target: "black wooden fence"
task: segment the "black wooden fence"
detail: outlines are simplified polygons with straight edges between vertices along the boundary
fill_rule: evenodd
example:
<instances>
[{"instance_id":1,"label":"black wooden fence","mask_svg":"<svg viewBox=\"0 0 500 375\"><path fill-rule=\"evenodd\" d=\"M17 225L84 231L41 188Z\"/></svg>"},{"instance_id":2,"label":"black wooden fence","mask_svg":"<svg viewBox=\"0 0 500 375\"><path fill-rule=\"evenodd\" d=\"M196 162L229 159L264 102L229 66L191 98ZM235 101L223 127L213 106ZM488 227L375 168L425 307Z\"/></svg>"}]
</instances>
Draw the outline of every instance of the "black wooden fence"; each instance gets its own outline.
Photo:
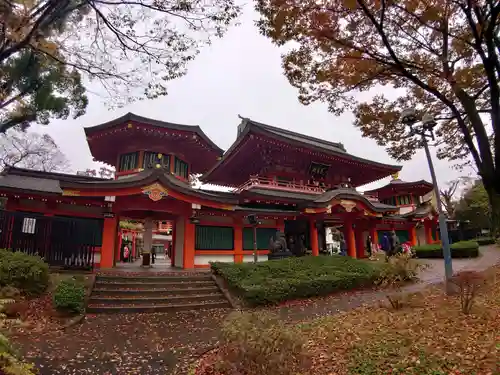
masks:
<instances>
[{"instance_id":1,"label":"black wooden fence","mask_svg":"<svg viewBox=\"0 0 500 375\"><path fill-rule=\"evenodd\" d=\"M11 212L0 210L0 248L8 249L42 257L51 266L73 269L93 269L95 249L102 245L102 233L103 221L99 219L91 219L56 216L44 216L39 214L22 212Z\"/></svg>"}]
</instances>

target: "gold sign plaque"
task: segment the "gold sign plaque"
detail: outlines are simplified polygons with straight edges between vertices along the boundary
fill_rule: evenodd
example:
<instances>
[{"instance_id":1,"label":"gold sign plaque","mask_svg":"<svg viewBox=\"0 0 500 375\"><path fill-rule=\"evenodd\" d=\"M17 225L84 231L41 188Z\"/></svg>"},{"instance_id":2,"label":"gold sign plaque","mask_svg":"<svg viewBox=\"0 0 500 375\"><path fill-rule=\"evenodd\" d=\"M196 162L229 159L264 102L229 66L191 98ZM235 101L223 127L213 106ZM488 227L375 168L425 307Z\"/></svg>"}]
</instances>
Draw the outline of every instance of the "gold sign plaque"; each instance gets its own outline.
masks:
<instances>
[{"instance_id":1,"label":"gold sign plaque","mask_svg":"<svg viewBox=\"0 0 500 375\"><path fill-rule=\"evenodd\" d=\"M346 211L350 213L356 206L356 202L347 200L342 200L341 199L340 204Z\"/></svg>"},{"instance_id":2,"label":"gold sign plaque","mask_svg":"<svg viewBox=\"0 0 500 375\"><path fill-rule=\"evenodd\" d=\"M62 195L65 196L80 196L80 192L75 190L63 190L63 191Z\"/></svg>"},{"instance_id":3,"label":"gold sign plaque","mask_svg":"<svg viewBox=\"0 0 500 375\"><path fill-rule=\"evenodd\" d=\"M168 191L161 185L157 183L151 185L146 187L142 190L143 194L147 195L151 200L156 202L157 201L161 200L164 196L168 196Z\"/></svg>"}]
</instances>

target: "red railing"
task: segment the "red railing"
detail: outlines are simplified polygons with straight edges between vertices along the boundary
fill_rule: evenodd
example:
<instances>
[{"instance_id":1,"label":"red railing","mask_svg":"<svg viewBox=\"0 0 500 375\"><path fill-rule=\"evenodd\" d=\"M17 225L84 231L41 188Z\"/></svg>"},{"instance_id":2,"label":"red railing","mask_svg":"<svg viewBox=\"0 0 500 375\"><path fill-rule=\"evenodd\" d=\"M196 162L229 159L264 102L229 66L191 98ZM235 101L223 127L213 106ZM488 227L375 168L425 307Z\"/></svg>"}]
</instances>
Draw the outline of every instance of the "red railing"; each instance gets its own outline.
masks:
<instances>
[{"instance_id":1,"label":"red railing","mask_svg":"<svg viewBox=\"0 0 500 375\"><path fill-rule=\"evenodd\" d=\"M319 186L313 185L297 184L299 183L285 181L281 181L269 178L256 176L251 176L249 180L235 189L235 192L240 192L255 187L267 189L279 190L284 191L299 192L313 194L320 194L325 192L325 189Z\"/></svg>"}]
</instances>

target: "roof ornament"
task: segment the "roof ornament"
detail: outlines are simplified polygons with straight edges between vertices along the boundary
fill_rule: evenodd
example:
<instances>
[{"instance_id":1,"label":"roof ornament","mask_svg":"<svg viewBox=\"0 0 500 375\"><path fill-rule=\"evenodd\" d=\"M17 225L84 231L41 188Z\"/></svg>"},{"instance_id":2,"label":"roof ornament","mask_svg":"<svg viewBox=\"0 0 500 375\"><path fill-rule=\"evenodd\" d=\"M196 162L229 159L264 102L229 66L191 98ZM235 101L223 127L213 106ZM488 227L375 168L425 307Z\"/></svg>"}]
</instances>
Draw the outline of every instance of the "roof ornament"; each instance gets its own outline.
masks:
<instances>
[{"instance_id":1,"label":"roof ornament","mask_svg":"<svg viewBox=\"0 0 500 375\"><path fill-rule=\"evenodd\" d=\"M398 180L399 178L399 171L391 175L393 181L394 180Z\"/></svg>"},{"instance_id":2,"label":"roof ornament","mask_svg":"<svg viewBox=\"0 0 500 375\"><path fill-rule=\"evenodd\" d=\"M147 195L151 200L156 202L157 201L161 200L164 196L168 196L168 192L163 186L158 183L153 183L155 184L150 185L142 189L143 194Z\"/></svg>"}]
</instances>

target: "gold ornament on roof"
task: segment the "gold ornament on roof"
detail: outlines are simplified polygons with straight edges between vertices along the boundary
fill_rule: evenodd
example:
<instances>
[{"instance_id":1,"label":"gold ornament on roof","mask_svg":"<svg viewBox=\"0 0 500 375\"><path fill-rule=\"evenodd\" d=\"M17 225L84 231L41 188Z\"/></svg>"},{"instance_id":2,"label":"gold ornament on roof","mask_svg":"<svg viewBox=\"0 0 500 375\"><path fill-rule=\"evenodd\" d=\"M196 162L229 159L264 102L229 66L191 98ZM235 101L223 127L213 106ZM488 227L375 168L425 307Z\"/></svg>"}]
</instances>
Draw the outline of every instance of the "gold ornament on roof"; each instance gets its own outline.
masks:
<instances>
[{"instance_id":1,"label":"gold ornament on roof","mask_svg":"<svg viewBox=\"0 0 500 375\"><path fill-rule=\"evenodd\" d=\"M399 172L397 172L391 175L391 176L393 180L395 180L399 179Z\"/></svg>"},{"instance_id":2,"label":"gold ornament on roof","mask_svg":"<svg viewBox=\"0 0 500 375\"><path fill-rule=\"evenodd\" d=\"M351 201L347 200L342 200L341 199L340 204L346 211L350 213L356 206L356 202Z\"/></svg>"},{"instance_id":3,"label":"gold ornament on roof","mask_svg":"<svg viewBox=\"0 0 500 375\"><path fill-rule=\"evenodd\" d=\"M147 195L151 200L156 202L157 201L161 200L163 197L168 196L168 191L163 186L158 183L155 183L151 185L146 187L142 190L143 194Z\"/></svg>"}]
</instances>

